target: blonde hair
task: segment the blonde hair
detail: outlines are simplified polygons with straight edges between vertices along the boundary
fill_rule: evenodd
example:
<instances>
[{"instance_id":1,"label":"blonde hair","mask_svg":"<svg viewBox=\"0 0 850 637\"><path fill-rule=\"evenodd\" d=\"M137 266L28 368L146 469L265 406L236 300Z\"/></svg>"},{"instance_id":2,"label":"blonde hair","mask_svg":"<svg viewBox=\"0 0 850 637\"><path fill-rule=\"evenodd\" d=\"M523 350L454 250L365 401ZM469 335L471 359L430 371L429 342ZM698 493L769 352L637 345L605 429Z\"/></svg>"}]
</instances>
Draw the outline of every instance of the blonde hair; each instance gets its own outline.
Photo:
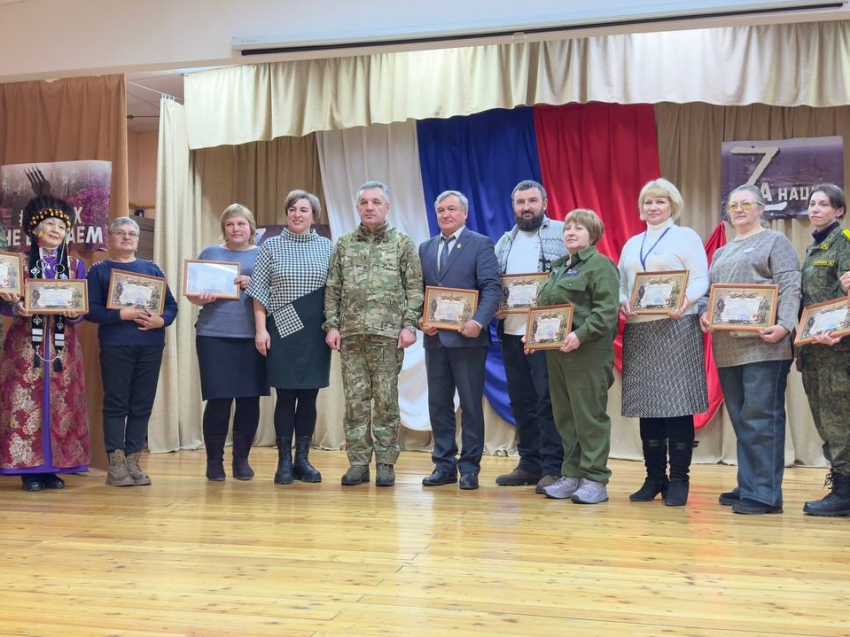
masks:
<instances>
[{"instance_id":1,"label":"blonde hair","mask_svg":"<svg viewBox=\"0 0 850 637\"><path fill-rule=\"evenodd\" d=\"M684 205L683 199L677 187L671 182L664 178L658 178L645 184L640 193L639 198L639 212L641 220L645 220L645 216L643 210L645 200L649 197L664 197L670 202L672 212L671 217L674 221L678 219Z\"/></svg>"},{"instance_id":2,"label":"blonde hair","mask_svg":"<svg viewBox=\"0 0 850 637\"><path fill-rule=\"evenodd\" d=\"M588 209L579 208L571 211L567 214L564 220L564 224L575 223L582 225L588 230L591 245L595 245L602 237L604 230L604 224L595 211Z\"/></svg>"},{"instance_id":3,"label":"blonde hair","mask_svg":"<svg viewBox=\"0 0 850 637\"><path fill-rule=\"evenodd\" d=\"M220 220L220 227L222 235L221 240L226 243L225 228L225 223L230 219L234 217L241 217L248 221L251 233L249 240L249 244L254 244L256 240L256 223L253 215L250 209L239 203L234 203L227 207L222 214Z\"/></svg>"}]
</instances>

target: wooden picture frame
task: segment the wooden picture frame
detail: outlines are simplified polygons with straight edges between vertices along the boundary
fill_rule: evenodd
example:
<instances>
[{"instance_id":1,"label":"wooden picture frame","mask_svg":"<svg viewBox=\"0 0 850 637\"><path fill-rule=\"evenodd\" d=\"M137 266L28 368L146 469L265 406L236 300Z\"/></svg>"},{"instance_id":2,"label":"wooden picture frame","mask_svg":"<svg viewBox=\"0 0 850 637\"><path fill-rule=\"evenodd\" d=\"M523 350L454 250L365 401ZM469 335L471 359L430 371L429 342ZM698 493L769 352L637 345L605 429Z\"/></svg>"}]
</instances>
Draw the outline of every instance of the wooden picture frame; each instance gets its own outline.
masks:
<instances>
[{"instance_id":1,"label":"wooden picture frame","mask_svg":"<svg viewBox=\"0 0 850 637\"><path fill-rule=\"evenodd\" d=\"M639 315L668 315L680 308L686 291L689 278L689 270L677 270L673 271L636 272L630 298L630 308L632 313Z\"/></svg>"},{"instance_id":2,"label":"wooden picture frame","mask_svg":"<svg viewBox=\"0 0 850 637\"><path fill-rule=\"evenodd\" d=\"M63 314L70 311L80 314L88 314L88 289L86 279L27 279L24 288L24 306L27 311L33 314Z\"/></svg>"},{"instance_id":3,"label":"wooden picture frame","mask_svg":"<svg viewBox=\"0 0 850 637\"><path fill-rule=\"evenodd\" d=\"M815 342L815 336L827 332L834 337L842 337L850 334L850 306L848 306L848 296L838 298L804 307L796 330L795 345L803 345Z\"/></svg>"},{"instance_id":4,"label":"wooden picture frame","mask_svg":"<svg viewBox=\"0 0 850 637\"><path fill-rule=\"evenodd\" d=\"M184 263L183 290L183 296L199 296L204 293L210 293L217 299L228 299L235 300L240 298L241 288L235 280L241 274L241 265L237 262L227 262L186 259Z\"/></svg>"},{"instance_id":5,"label":"wooden picture frame","mask_svg":"<svg viewBox=\"0 0 850 637\"><path fill-rule=\"evenodd\" d=\"M22 255L16 252L0 252L0 292L3 292L22 296L24 287L24 263Z\"/></svg>"},{"instance_id":6,"label":"wooden picture frame","mask_svg":"<svg viewBox=\"0 0 850 637\"><path fill-rule=\"evenodd\" d=\"M423 326L431 328L458 330L474 315L477 308L479 290L461 289L444 287L426 286L425 290Z\"/></svg>"},{"instance_id":7,"label":"wooden picture frame","mask_svg":"<svg viewBox=\"0 0 850 637\"><path fill-rule=\"evenodd\" d=\"M502 290L502 295L500 299L499 311L506 313L525 313L530 309L537 306L537 299L540 290L549 277L549 272L544 273L533 273L506 275L500 275L500 282Z\"/></svg>"},{"instance_id":8,"label":"wooden picture frame","mask_svg":"<svg viewBox=\"0 0 850 637\"><path fill-rule=\"evenodd\" d=\"M524 345L526 349L535 350L556 350L561 348L572 329L574 307L571 303L533 308L529 310Z\"/></svg>"},{"instance_id":9,"label":"wooden picture frame","mask_svg":"<svg viewBox=\"0 0 850 637\"><path fill-rule=\"evenodd\" d=\"M773 326L776 318L778 298L778 285L712 284L707 313L710 327L719 331L758 331Z\"/></svg>"},{"instance_id":10,"label":"wooden picture frame","mask_svg":"<svg viewBox=\"0 0 850 637\"><path fill-rule=\"evenodd\" d=\"M113 269L110 276L106 308L119 310L128 307L138 307L145 310L151 314L161 315L163 312L167 287L167 282L165 278L126 271L118 269Z\"/></svg>"}]
</instances>

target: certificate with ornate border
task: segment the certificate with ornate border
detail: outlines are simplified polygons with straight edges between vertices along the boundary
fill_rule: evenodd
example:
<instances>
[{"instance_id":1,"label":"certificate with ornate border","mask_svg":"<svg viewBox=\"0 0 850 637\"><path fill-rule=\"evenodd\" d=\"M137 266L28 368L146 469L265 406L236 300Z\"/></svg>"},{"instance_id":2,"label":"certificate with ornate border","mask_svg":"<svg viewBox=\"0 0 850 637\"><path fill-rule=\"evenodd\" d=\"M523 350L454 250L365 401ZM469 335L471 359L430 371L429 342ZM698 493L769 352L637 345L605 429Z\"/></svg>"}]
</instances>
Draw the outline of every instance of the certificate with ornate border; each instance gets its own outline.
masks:
<instances>
[{"instance_id":1,"label":"certificate with ornate border","mask_svg":"<svg viewBox=\"0 0 850 637\"><path fill-rule=\"evenodd\" d=\"M848 307L848 296L819 303L804 308L796 331L795 345L803 345L814 342L817 335L828 332L834 337L841 337L850 334L850 307Z\"/></svg>"},{"instance_id":2,"label":"certificate with ornate border","mask_svg":"<svg viewBox=\"0 0 850 637\"><path fill-rule=\"evenodd\" d=\"M226 262L186 259L184 263L183 296L198 296L204 293L210 293L218 299L240 299L240 285L234 280L240 276L241 268L239 262Z\"/></svg>"},{"instance_id":3,"label":"certificate with ornate border","mask_svg":"<svg viewBox=\"0 0 850 637\"><path fill-rule=\"evenodd\" d=\"M113 269L111 273L106 304L106 308L119 310L128 307L138 307L145 310L151 314L163 314L167 285L165 278L141 274L117 269Z\"/></svg>"},{"instance_id":4,"label":"certificate with ornate border","mask_svg":"<svg viewBox=\"0 0 850 637\"><path fill-rule=\"evenodd\" d=\"M500 280L502 291L499 310L506 313L526 313L529 309L537 306L537 297L540 289L549 277L549 273L528 273L526 274L500 275Z\"/></svg>"},{"instance_id":5,"label":"certificate with ornate border","mask_svg":"<svg viewBox=\"0 0 850 637\"><path fill-rule=\"evenodd\" d=\"M23 261L21 253L4 252L0 252L0 292L4 292L19 295L23 294Z\"/></svg>"},{"instance_id":6,"label":"certificate with ornate border","mask_svg":"<svg viewBox=\"0 0 850 637\"><path fill-rule=\"evenodd\" d=\"M630 301L631 312L640 315L647 315L668 314L677 310L681 307L689 276L689 270L639 272L635 274Z\"/></svg>"},{"instance_id":7,"label":"certificate with ornate border","mask_svg":"<svg viewBox=\"0 0 850 637\"><path fill-rule=\"evenodd\" d=\"M713 329L723 331L758 331L774 325L777 311L778 285L712 284L708 309L708 322Z\"/></svg>"},{"instance_id":8,"label":"certificate with ornate border","mask_svg":"<svg viewBox=\"0 0 850 637\"><path fill-rule=\"evenodd\" d=\"M24 306L27 311L36 314L62 314L66 312L74 312L85 315L88 311L88 296L87 281L83 279L27 279L25 283Z\"/></svg>"},{"instance_id":9,"label":"certificate with ornate border","mask_svg":"<svg viewBox=\"0 0 850 637\"><path fill-rule=\"evenodd\" d=\"M524 348L536 350L560 349L563 345L572 328L574 308L573 304L564 304L529 309Z\"/></svg>"},{"instance_id":10,"label":"certificate with ornate border","mask_svg":"<svg viewBox=\"0 0 850 637\"><path fill-rule=\"evenodd\" d=\"M476 311L479 294L478 290L426 286L424 303L425 311L423 321L423 326L433 328L459 330L466 322L470 320Z\"/></svg>"}]
</instances>

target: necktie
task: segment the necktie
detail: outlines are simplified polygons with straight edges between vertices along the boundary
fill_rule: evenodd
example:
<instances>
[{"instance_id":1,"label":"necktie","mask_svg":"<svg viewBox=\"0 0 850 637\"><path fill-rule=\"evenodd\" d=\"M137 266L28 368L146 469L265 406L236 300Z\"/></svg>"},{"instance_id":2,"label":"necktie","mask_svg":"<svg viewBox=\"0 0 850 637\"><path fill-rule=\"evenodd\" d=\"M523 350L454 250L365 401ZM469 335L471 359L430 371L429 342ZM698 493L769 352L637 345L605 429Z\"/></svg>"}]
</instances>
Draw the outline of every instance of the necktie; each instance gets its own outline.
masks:
<instances>
[{"instance_id":1,"label":"necktie","mask_svg":"<svg viewBox=\"0 0 850 637\"><path fill-rule=\"evenodd\" d=\"M451 242L455 239L454 235L449 237L441 236L441 240L443 244L439 262L439 271L442 272L446 266L450 250Z\"/></svg>"}]
</instances>

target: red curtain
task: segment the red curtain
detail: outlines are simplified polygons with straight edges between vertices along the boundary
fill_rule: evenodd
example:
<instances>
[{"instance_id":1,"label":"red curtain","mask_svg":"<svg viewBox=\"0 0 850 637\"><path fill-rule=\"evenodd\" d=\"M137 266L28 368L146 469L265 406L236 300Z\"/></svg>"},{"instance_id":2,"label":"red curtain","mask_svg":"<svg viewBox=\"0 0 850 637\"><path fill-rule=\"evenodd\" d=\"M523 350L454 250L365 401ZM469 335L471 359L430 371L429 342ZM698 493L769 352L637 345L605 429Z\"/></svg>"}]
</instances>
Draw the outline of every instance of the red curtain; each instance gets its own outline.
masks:
<instances>
[{"instance_id":1,"label":"red curtain","mask_svg":"<svg viewBox=\"0 0 850 637\"><path fill-rule=\"evenodd\" d=\"M650 105L627 105L591 103L560 106L536 106L534 115L543 184L547 188L549 217L562 220L569 211L577 207L590 208L599 214L605 225L605 231L598 245L599 250L617 263L623 246L629 238L644 231L646 225L639 218L638 196L645 183L660 176L660 172L654 107ZM616 367L622 371L622 334L623 322L621 318L620 330L614 344Z\"/></svg>"},{"instance_id":2,"label":"red curtain","mask_svg":"<svg viewBox=\"0 0 850 637\"><path fill-rule=\"evenodd\" d=\"M697 429L703 427L713 418L724 399L716 366L714 360L710 334L704 335L705 367L708 390L709 408L705 413L694 415L694 424ZM726 243L726 233L724 223L720 222L706 242L705 247L709 263L711 263L715 252Z\"/></svg>"}]
</instances>

